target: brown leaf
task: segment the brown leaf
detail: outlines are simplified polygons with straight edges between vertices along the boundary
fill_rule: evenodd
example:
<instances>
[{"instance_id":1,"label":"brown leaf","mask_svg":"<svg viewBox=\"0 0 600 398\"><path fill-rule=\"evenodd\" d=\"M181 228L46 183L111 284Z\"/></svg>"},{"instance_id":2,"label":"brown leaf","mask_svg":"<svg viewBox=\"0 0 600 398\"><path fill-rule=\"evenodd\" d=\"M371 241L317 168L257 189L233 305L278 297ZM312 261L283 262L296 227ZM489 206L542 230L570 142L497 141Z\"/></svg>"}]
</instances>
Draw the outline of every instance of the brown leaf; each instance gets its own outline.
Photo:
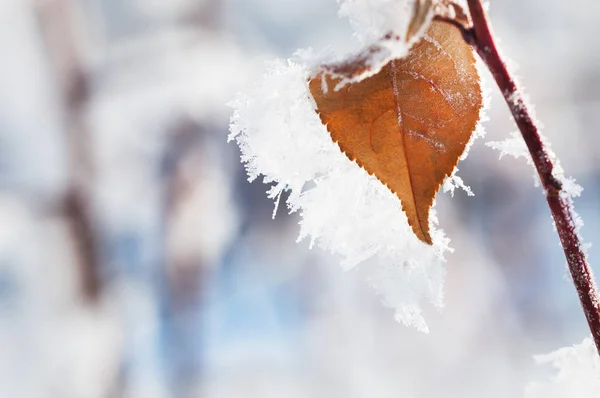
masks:
<instances>
[{"instance_id":1,"label":"brown leaf","mask_svg":"<svg viewBox=\"0 0 600 398\"><path fill-rule=\"evenodd\" d=\"M379 73L360 82L347 85L338 90L334 90L340 79L329 75L326 67L308 83L317 105L317 111L332 137L349 159L355 161L369 173L374 175L400 199L410 225L419 239L428 244L432 244L429 228L429 212L435 196L444 179L452 173L476 126L482 102L479 80L472 51L455 27L441 22L433 22L423 38L411 50L405 58L391 61Z\"/></svg>"}]
</instances>

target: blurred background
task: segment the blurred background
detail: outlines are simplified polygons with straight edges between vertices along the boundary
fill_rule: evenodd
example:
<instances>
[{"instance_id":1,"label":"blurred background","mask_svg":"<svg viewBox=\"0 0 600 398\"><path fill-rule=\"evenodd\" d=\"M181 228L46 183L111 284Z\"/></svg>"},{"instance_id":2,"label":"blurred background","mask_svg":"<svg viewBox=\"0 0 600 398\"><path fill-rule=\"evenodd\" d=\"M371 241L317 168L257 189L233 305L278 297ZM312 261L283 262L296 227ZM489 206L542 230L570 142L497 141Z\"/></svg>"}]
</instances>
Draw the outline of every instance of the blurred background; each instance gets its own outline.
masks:
<instances>
[{"instance_id":1,"label":"blurred background","mask_svg":"<svg viewBox=\"0 0 600 398\"><path fill-rule=\"evenodd\" d=\"M425 309L431 332L428 336L398 324L365 282L361 268L343 273L338 259L297 240L298 218L283 211L272 221L273 202L265 196L266 184L247 182L236 145L227 143L230 98L259 79L269 58L290 56L297 48L335 48L339 54L358 48L348 21L339 19L335 0L0 0L0 397L22 398L181 397L520 397L527 381L547 377L547 369L539 369L531 356L580 342L588 333L541 190L533 186L533 170L522 160L502 159L483 142L507 138L516 129L489 78L492 100L486 138L477 142L459 169L476 197L438 195L438 215L456 251L448 257L445 310ZM503 49L514 62L565 170L586 188L575 206L586 224L581 233L587 241L600 242L600 68L600 38L597 17L600 7L587 1L509 0L491 3L491 17ZM596 246L589 249L592 266L600 261Z\"/></svg>"}]
</instances>

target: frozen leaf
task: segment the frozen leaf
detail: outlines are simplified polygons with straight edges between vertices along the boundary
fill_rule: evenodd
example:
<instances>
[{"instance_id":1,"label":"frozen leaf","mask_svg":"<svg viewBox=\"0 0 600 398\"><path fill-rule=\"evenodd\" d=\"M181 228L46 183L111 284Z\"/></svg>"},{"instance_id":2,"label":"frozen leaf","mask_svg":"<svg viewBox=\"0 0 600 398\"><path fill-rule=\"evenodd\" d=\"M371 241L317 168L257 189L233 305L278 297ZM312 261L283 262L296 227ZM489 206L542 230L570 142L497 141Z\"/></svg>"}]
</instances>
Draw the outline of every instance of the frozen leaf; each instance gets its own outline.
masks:
<instances>
[{"instance_id":1,"label":"frozen leaf","mask_svg":"<svg viewBox=\"0 0 600 398\"><path fill-rule=\"evenodd\" d=\"M298 213L300 229L299 240L309 240L311 244L338 255L345 270L354 267L363 268L370 283L381 296L383 302L394 310L396 320L424 331L428 330L421 309L423 303L428 302L439 308L443 304L444 254L450 251L449 240L441 230L437 228L433 209L430 217L433 246L425 245L414 235L397 197L378 180L345 156L334 142L315 111L315 104L310 95L308 80L316 58L306 51L289 59L270 63L268 71L252 90L237 95L230 105L234 108L230 138L239 144L250 180L259 178L270 186L268 195L276 201L284 189L288 193L281 197L281 208Z\"/></svg>"},{"instance_id":2,"label":"frozen leaf","mask_svg":"<svg viewBox=\"0 0 600 398\"><path fill-rule=\"evenodd\" d=\"M429 228L429 213L436 194L445 178L451 175L477 124L482 104L481 90L472 50L464 41L459 31L449 24L434 22L426 33L405 58L392 60L376 74L362 81L344 85L343 80L326 66L310 82L309 86L317 106L317 111L332 137L349 159L355 161L369 173L375 176L399 198L413 231L422 242L432 244Z\"/></svg>"}]
</instances>

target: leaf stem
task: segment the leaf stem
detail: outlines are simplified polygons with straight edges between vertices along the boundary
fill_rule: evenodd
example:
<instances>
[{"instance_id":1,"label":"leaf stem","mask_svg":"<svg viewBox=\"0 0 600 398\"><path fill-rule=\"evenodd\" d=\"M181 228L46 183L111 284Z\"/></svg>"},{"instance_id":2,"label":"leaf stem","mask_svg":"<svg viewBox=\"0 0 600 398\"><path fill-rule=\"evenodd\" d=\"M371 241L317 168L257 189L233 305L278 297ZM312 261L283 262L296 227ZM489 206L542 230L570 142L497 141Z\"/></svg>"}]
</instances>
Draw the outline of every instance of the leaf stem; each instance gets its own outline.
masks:
<instances>
[{"instance_id":1,"label":"leaf stem","mask_svg":"<svg viewBox=\"0 0 600 398\"><path fill-rule=\"evenodd\" d=\"M539 133L539 129L528 108L519 89L500 55L495 43L481 0L467 0L473 25L468 29L463 29L463 34L465 38L473 47L487 66L501 91L526 144L540 178L551 213L567 260L568 266L592 335L597 348L600 354L600 302L594 278L582 247L582 243L577 233L576 220L570 196L563 191L562 184L554 175L554 165L546 147Z\"/></svg>"}]
</instances>

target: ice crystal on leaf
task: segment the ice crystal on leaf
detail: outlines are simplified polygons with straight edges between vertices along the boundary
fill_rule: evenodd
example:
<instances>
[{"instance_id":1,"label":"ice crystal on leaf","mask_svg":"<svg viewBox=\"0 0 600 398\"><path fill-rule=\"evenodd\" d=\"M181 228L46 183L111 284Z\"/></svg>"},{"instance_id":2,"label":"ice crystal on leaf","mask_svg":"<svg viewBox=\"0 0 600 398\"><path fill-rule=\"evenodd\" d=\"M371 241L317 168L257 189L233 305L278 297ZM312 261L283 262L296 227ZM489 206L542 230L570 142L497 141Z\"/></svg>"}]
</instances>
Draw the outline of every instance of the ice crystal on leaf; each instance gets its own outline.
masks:
<instances>
[{"instance_id":1,"label":"ice crystal on leaf","mask_svg":"<svg viewBox=\"0 0 600 398\"><path fill-rule=\"evenodd\" d=\"M271 185L267 195L276 200L284 190L290 191L285 204L290 211L298 211L301 216L299 239L307 238L314 244L341 256L345 268L350 268L368 259L372 268L370 282L383 297L384 303L394 309L398 320L426 331L427 327L421 314L419 303L425 299L438 306L442 306L443 255L448 249L448 240L441 231L435 228L435 215L431 216L433 247L422 243L412 232L397 197L376 179L346 157L333 141L315 111L315 105L309 93L307 82L310 72L304 56L271 63L263 80L250 92L238 95L230 104L234 109L229 139L239 144L250 182L263 175L263 182Z\"/></svg>"},{"instance_id":2,"label":"ice crystal on leaf","mask_svg":"<svg viewBox=\"0 0 600 398\"><path fill-rule=\"evenodd\" d=\"M346 84L360 81L376 74L390 61L406 56L411 46L419 40L431 22L433 15L433 9L432 2L425 0L337 0L340 4L339 16L348 18L355 31L355 36L365 48L362 53L357 54L352 57L360 60L364 67L359 74L343 74L337 77L341 78L340 87Z\"/></svg>"}]
</instances>

